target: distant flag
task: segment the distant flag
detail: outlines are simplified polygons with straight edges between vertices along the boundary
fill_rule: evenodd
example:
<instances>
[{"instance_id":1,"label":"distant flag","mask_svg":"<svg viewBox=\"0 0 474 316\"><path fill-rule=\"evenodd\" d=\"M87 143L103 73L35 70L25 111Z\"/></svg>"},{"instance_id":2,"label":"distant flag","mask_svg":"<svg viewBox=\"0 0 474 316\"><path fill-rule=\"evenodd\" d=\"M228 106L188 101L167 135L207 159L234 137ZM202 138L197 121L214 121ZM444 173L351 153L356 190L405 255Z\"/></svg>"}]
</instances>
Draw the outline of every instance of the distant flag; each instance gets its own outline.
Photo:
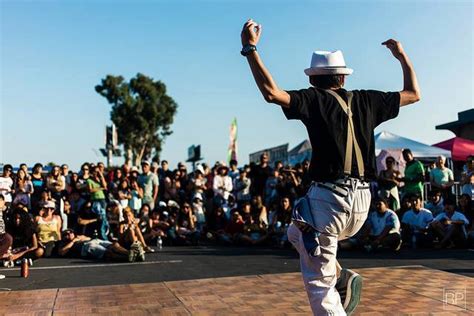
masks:
<instances>
[{"instance_id":1,"label":"distant flag","mask_svg":"<svg viewBox=\"0 0 474 316\"><path fill-rule=\"evenodd\" d=\"M228 155L227 159L229 163L230 161L231 160L236 160L237 162L237 120L238 119L234 118L231 123L230 128L230 142L228 150Z\"/></svg>"}]
</instances>

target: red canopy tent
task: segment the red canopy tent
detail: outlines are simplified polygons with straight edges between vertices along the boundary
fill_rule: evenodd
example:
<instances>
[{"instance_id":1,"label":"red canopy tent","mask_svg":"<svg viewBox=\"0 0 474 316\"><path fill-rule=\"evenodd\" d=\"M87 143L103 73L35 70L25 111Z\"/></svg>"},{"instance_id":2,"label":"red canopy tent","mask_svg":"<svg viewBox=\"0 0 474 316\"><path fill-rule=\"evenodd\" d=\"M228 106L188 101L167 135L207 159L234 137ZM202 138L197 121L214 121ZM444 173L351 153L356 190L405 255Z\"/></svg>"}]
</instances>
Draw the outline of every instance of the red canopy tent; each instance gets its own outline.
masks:
<instances>
[{"instance_id":1,"label":"red canopy tent","mask_svg":"<svg viewBox=\"0 0 474 316\"><path fill-rule=\"evenodd\" d=\"M451 151L452 155L452 159L455 161L465 161L469 155L474 155L474 141L466 139L459 137L454 137L454 138L432 145L434 146Z\"/></svg>"}]
</instances>

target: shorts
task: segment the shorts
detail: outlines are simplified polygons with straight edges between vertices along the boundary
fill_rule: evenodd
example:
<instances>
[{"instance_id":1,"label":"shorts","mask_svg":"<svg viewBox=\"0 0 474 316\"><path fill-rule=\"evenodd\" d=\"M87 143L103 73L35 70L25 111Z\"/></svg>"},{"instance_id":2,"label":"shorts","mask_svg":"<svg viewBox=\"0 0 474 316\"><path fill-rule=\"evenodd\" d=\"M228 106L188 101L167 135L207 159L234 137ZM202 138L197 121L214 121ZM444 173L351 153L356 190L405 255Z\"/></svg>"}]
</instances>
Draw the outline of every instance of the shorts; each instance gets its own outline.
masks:
<instances>
[{"instance_id":1,"label":"shorts","mask_svg":"<svg viewBox=\"0 0 474 316\"><path fill-rule=\"evenodd\" d=\"M113 243L109 241L97 239L92 239L92 240L85 242L82 247L81 256L93 259L102 259L104 256L107 250Z\"/></svg>"},{"instance_id":2,"label":"shorts","mask_svg":"<svg viewBox=\"0 0 474 316\"><path fill-rule=\"evenodd\" d=\"M44 253L42 257L49 257L54 256L52 255L56 253L56 242L54 241L51 241L44 243L40 246L44 249Z\"/></svg>"}]
</instances>

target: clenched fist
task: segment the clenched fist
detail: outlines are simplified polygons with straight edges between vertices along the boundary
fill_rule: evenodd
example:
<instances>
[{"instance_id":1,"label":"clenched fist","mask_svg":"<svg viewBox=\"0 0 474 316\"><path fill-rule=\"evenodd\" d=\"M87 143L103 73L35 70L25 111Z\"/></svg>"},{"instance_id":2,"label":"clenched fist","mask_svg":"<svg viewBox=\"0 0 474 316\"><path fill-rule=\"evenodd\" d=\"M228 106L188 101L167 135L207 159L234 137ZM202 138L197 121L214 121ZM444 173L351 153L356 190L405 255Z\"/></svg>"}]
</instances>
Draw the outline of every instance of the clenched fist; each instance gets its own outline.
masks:
<instances>
[{"instance_id":1,"label":"clenched fist","mask_svg":"<svg viewBox=\"0 0 474 316\"><path fill-rule=\"evenodd\" d=\"M251 19L249 19L244 25L241 33L241 37L242 45L244 46L248 44L250 45L254 45L256 46L260 38L261 33L262 29L262 25L257 24L256 22Z\"/></svg>"},{"instance_id":2,"label":"clenched fist","mask_svg":"<svg viewBox=\"0 0 474 316\"><path fill-rule=\"evenodd\" d=\"M401 43L393 39L390 39L382 43L382 45L385 45L391 52L395 58L399 59L404 55L404 51Z\"/></svg>"}]
</instances>

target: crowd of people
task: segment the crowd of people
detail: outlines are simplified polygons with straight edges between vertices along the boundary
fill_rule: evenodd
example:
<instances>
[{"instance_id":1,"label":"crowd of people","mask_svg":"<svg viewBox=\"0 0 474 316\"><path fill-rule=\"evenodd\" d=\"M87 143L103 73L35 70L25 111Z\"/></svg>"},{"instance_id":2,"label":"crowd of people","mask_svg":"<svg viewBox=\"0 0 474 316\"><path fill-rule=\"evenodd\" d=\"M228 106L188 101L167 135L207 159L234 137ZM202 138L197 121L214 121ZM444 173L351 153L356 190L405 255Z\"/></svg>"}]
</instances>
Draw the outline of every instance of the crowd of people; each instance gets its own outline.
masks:
<instances>
[{"instance_id":1,"label":"crowd of people","mask_svg":"<svg viewBox=\"0 0 474 316\"><path fill-rule=\"evenodd\" d=\"M229 165L218 161L212 167L204 163L200 164L191 173L182 162L173 171L166 160L159 162L142 161L140 168L127 164L107 170L103 163L84 163L78 172L71 171L67 165L54 166L46 173L42 164L36 163L29 172L27 164L22 164L14 174L12 165L5 164L0 179L0 258L7 266L17 263L22 259L32 260L43 257L62 256L114 260L143 261L146 253L168 245L196 245L200 243L216 243L222 245L290 247L286 233L292 217L292 205L305 194L312 183L307 160L293 166L285 166L282 162L268 163L268 154L262 154L259 163L252 163L239 168L236 161L230 161ZM362 230L355 236L340 243L341 248L360 248L370 252L382 248L397 250L403 245L411 247L472 247L474 236L473 218L474 178L474 156L468 157L461 177L462 195L456 196L452 188L455 179L451 170L445 166L445 158L440 156L428 170L406 149L402 153L407 166L403 175L399 172L394 157L387 157L385 170L381 171L377 180L372 182L372 209ZM423 201L424 181L428 179L430 183L429 200Z\"/></svg>"}]
</instances>

